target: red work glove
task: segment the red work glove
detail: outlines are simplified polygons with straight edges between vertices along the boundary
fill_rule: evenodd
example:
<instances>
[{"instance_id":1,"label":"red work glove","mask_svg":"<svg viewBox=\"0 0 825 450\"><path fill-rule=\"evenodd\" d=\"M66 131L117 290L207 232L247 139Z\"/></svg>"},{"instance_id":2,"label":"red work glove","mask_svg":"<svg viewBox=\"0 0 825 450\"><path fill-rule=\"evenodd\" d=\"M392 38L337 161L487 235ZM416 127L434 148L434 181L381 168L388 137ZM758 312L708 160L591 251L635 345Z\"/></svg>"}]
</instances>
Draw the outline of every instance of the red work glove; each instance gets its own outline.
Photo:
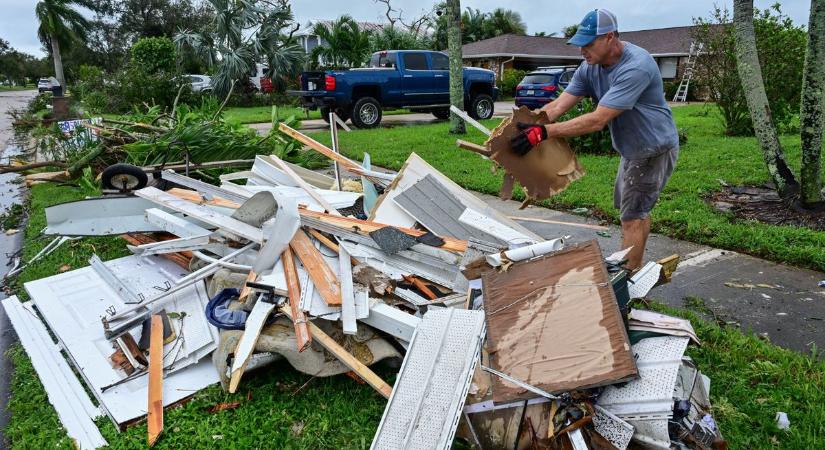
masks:
<instances>
[{"instance_id":1,"label":"red work glove","mask_svg":"<svg viewBox=\"0 0 825 450\"><path fill-rule=\"evenodd\" d=\"M522 132L511 138L511 148L519 155L526 155L530 150L548 137L546 127L546 126L519 122L516 127Z\"/></svg>"}]
</instances>

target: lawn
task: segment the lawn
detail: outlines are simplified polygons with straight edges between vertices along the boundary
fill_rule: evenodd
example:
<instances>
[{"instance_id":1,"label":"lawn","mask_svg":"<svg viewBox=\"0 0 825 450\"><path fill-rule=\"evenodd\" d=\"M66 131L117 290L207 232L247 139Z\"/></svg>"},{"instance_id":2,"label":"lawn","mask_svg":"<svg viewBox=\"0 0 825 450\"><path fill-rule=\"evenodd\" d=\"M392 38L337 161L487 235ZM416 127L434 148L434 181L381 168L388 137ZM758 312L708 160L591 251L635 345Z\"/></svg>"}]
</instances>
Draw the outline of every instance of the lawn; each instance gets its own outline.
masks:
<instances>
[{"instance_id":1,"label":"lawn","mask_svg":"<svg viewBox=\"0 0 825 450\"><path fill-rule=\"evenodd\" d=\"M34 90L38 88L34 85L29 85L25 86L0 86L0 92L7 91L15 91Z\"/></svg>"},{"instance_id":2,"label":"lawn","mask_svg":"<svg viewBox=\"0 0 825 450\"><path fill-rule=\"evenodd\" d=\"M217 385L197 393L189 403L165 412L165 430L155 448L307 448L363 449L369 445L380 420L385 403L372 389L345 376L317 379L298 373L285 364L278 364L246 376L238 394L225 394ZM714 414L732 448L752 449L785 448L825 448L825 364L813 357L782 349L732 328L722 328L704 321L691 311L670 309L654 303L654 308L691 319L703 344L701 348L691 348L688 353L711 379L711 398L715 408ZM25 353L18 344L8 352L16 368L11 376L10 421L5 431L15 449L44 448L73 449L72 444L65 434ZM88 238L72 242L25 270L10 288L21 295L23 282L55 274L66 263L72 268L85 266L89 256L95 252L105 260L128 254L123 241L117 238ZM45 224L43 208L48 205L84 197L85 192L69 186L37 185L31 190L30 219L25 232L24 259L30 258L49 242L37 236ZM141 423L119 434L108 419L99 419L98 424L113 449L145 449L146 425ZM779 431L772 421L777 410L787 412L792 423L789 431ZM213 414L206 409L220 402L241 402L240 408ZM380 368L376 371L390 383L394 382L394 370ZM470 166L462 183L479 174ZM445 164L439 158L430 158L437 164ZM445 159L452 149L444 147Z\"/></svg>"},{"instance_id":3,"label":"lawn","mask_svg":"<svg viewBox=\"0 0 825 450\"><path fill-rule=\"evenodd\" d=\"M709 194L721 188L720 180L733 185L762 183L770 180L754 137L724 137L713 105L691 105L673 109L677 125L686 131L689 140L682 147L676 169L652 214L654 232L716 247L743 252L775 261L825 271L825 233L791 226L776 226L750 222L738 222L729 216L717 212L703 200ZM491 162L471 152L459 149L454 144L456 137L449 134L447 122L429 125L405 126L339 133L340 148L346 155L360 161L364 152L370 153L373 164L398 170L411 152L417 153L439 170L465 188L489 194L497 194L501 185L501 174L491 174ZM618 212L612 207L612 192L615 174L619 159L617 155L604 156L580 154L579 159L588 175L573 183L561 194L540 204L561 209L588 207L607 220L618 222ZM781 136L791 168L798 171L800 155L800 138L796 136ZM463 139L482 144L485 136L468 126L468 134ZM321 142L329 143L329 133L317 132L312 135ZM493 118L485 123L490 128L499 122ZM522 199L524 194L518 189L515 198Z\"/></svg>"},{"instance_id":4,"label":"lawn","mask_svg":"<svg viewBox=\"0 0 825 450\"><path fill-rule=\"evenodd\" d=\"M254 107L229 107L224 110L223 117L227 120L236 121L243 124L270 122L272 114L272 106L258 106ZM307 117L305 110L299 107L289 106L278 106L277 111L280 119L285 119L292 115L299 119L321 119L320 110L309 111L309 117ZM411 112L405 109L399 109L390 111L384 111L383 115L405 114Z\"/></svg>"}]
</instances>

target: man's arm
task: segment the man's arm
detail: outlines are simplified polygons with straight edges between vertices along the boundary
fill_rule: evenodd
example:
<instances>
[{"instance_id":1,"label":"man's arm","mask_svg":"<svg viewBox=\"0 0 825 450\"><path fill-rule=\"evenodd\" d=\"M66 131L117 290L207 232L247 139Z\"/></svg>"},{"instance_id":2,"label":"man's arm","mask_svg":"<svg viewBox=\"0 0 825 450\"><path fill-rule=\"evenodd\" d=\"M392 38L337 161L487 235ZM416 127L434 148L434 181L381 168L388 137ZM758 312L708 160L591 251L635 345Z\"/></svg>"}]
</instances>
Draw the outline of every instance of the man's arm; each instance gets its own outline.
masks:
<instances>
[{"instance_id":1,"label":"man's arm","mask_svg":"<svg viewBox=\"0 0 825 450\"><path fill-rule=\"evenodd\" d=\"M551 123L554 122L561 116L569 110L580 101L583 97L570 94L566 92L562 92L557 99L547 104L540 110L545 112Z\"/></svg>"},{"instance_id":2,"label":"man's arm","mask_svg":"<svg viewBox=\"0 0 825 450\"><path fill-rule=\"evenodd\" d=\"M558 123L551 123L544 126L547 132L547 137L573 137L583 135L601 130L613 119L622 113L624 110L611 108L603 106L597 106L596 110L590 113L585 114L570 120Z\"/></svg>"}]
</instances>

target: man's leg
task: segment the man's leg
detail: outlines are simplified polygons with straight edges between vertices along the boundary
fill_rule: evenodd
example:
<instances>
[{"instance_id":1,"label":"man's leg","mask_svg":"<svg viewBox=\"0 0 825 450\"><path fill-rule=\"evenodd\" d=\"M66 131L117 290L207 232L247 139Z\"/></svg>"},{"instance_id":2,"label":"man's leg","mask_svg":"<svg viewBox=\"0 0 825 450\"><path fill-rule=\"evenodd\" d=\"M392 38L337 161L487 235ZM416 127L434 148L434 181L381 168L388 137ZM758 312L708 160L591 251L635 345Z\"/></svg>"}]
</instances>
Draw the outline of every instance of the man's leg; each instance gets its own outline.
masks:
<instances>
[{"instance_id":1,"label":"man's leg","mask_svg":"<svg viewBox=\"0 0 825 450\"><path fill-rule=\"evenodd\" d=\"M650 230L650 217L647 218L621 221L623 238L621 248L623 249L633 246L627 257L628 261L626 267L631 270L636 270L642 267L645 246Z\"/></svg>"}]
</instances>

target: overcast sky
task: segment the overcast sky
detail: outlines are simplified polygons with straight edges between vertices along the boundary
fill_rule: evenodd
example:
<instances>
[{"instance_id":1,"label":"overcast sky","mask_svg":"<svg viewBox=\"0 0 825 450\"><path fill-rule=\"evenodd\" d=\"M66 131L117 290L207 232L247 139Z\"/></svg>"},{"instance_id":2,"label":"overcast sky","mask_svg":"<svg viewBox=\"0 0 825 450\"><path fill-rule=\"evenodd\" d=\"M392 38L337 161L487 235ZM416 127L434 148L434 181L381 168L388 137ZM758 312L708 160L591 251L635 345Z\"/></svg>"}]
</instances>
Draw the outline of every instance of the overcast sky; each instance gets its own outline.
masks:
<instances>
[{"instance_id":1,"label":"overcast sky","mask_svg":"<svg viewBox=\"0 0 825 450\"><path fill-rule=\"evenodd\" d=\"M461 0L462 7L478 8L485 13L501 6L520 13L528 28L530 34L542 31L548 33L557 32L567 25L578 23L588 10L600 7L612 10L618 17L619 29L629 31L641 29L691 25L693 17L706 16L716 3L732 8L732 0L660 0L655 2L639 0L580 0L552 3L545 0ZM8 41L16 49L39 56L43 54L36 33L37 25L34 10L37 0L0 0L0 37ZM384 17L385 7L372 0L292 0L293 10L296 17L302 24L311 19L332 19L343 14L349 14L361 21L381 21ZM807 24L810 0L786 0L781 2L785 13L798 24ZM435 2L431 0L393 0L392 5L402 11L405 18L421 15L422 11L429 10ZM755 7L766 8L777 0L755 0Z\"/></svg>"}]
</instances>

